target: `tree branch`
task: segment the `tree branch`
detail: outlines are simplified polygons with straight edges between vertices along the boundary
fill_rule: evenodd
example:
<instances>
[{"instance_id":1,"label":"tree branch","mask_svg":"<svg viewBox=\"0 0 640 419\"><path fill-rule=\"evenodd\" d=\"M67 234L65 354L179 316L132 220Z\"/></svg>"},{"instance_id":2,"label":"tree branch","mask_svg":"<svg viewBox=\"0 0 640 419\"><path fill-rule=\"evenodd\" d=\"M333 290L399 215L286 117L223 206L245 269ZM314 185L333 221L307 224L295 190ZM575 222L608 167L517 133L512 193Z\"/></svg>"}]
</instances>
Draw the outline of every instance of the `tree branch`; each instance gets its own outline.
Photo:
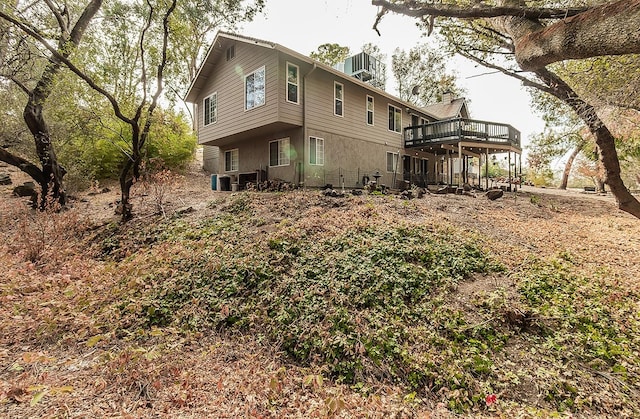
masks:
<instances>
[{"instance_id":1,"label":"tree branch","mask_svg":"<svg viewBox=\"0 0 640 419\"><path fill-rule=\"evenodd\" d=\"M523 70L534 70L555 62L570 59L581 59L606 55L619 55L640 53L640 31L636 30L640 23L640 0L618 0L587 8L570 8L564 9L517 7L495 7L487 6L461 7L438 3L426 5L407 0L399 3L393 3L387 0L372 0L373 5L382 7L374 26L375 31L385 10L414 17L423 18L427 16L448 17L462 19L496 18L502 21L515 44L516 59ZM540 23L540 19L557 19L546 26ZM624 33L620 34L620 28L624 28Z\"/></svg>"},{"instance_id":2,"label":"tree branch","mask_svg":"<svg viewBox=\"0 0 640 419\"><path fill-rule=\"evenodd\" d=\"M61 62L88 85L91 88L104 96L111 104L115 114L119 119L130 125L133 121L125 116L122 112L116 99L108 92L96 83L92 79L76 66L66 57L62 54L54 47L42 36L37 32L33 30L29 26L0 10L0 18L1 18L13 24L28 35L32 37L48 50L53 56Z\"/></svg>"},{"instance_id":3,"label":"tree branch","mask_svg":"<svg viewBox=\"0 0 640 419\"><path fill-rule=\"evenodd\" d=\"M414 2L409 2L393 3L387 0L372 0L372 5L397 13L415 17L431 16L448 17L467 19L489 18L503 16L511 16L522 17L530 19L561 19L579 14L589 9L587 8L539 8L502 6L498 7L488 6L461 7L449 4L436 3L418 4Z\"/></svg>"},{"instance_id":4,"label":"tree branch","mask_svg":"<svg viewBox=\"0 0 640 419\"><path fill-rule=\"evenodd\" d=\"M18 168L22 171L26 173L33 179L37 182L41 183L45 181L44 176L42 171L39 167L25 159L21 157L15 155L5 150L4 148L0 147L0 160L6 163Z\"/></svg>"},{"instance_id":5,"label":"tree branch","mask_svg":"<svg viewBox=\"0 0 640 419\"><path fill-rule=\"evenodd\" d=\"M61 33L67 33L68 31L68 26L59 10L53 3L51 0L45 0L45 2L48 7L53 14L55 18L58 23Z\"/></svg>"},{"instance_id":6,"label":"tree branch","mask_svg":"<svg viewBox=\"0 0 640 419\"><path fill-rule=\"evenodd\" d=\"M537 88L548 93L552 94L552 91L546 86L542 84L538 83L519 74L517 72L506 69L503 67L496 65L472 55L458 50L458 54L483 66L489 68L496 70L506 75L514 78L522 82L524 86Z\"/></svg>"},{"instance_id":7,"label":"tree branch","mask_svg":"<svg viewBox=\"0 0 640 419\"><path fill-rule=\"evenodd\" d=\"M10 80L15 84L28 96L31 94L31 90L24 84L14 76L8 76L4 75L1 77L4 77Z\"/></svg>"}]
</instances>

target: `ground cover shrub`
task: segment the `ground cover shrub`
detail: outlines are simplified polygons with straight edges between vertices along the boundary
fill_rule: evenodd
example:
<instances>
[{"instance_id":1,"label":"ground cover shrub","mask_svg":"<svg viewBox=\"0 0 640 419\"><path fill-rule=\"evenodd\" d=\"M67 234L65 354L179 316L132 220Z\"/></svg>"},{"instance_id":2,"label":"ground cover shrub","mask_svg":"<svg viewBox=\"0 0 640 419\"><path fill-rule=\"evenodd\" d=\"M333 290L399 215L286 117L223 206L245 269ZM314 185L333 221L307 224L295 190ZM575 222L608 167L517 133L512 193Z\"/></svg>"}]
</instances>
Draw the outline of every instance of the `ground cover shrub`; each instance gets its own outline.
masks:
<instances>
[{"instance_id":1,"label":"ground cover shrub","mask_svg":"<svg viewBox=\"0 0 640 419\"><path fill-rule=\"evenodd\" d=\"M524 304L534 322L539 326L539 332L530 338L545 349L544 356L550 365L556 359L556 378L545 382L542 395L560 409L574 409L586 404L593 404L591 391L580 384L583 377L601 376L609 379L618 390L618 397L625 397L627 403L638 397L635 389L640 383L640 370L637 364L638 350L640 346L640 313L637 308L640 297L636 290L609 280L605 271L595 272L591 275L576 274L576 265L570 255L564 253L549 261L532 260L519 281L518 288Z\"/></svg>"},{"instance_id":2,"label":"ground cover shrub","mask_svg":"<svg viewBox=\"0 0 640 419\"><path fill-rule=\"evenodd\" d=\"M500 348L506 337L489 324L479 328L469 327L462 314L443 305L446 295L473 273L493 272L502 269L469 238L461 239L455 232L416 225L353 225L338 234L315 234L316 225L302 226L286 222L265 241L255 241L247 234L243 222L249 223L250 197L241 194L222 207L220 214L190 227L178 219L160 240L174 243L168 269L146 273L144 280L151 292L136 305L143 327L177 326L191 330L211 329L254 334L257 339L276 344L296 362L305 365L324 365L329 376L356 385L372 380L402 383L413 389L466 389L453 406L464 410L485 397L485 389L472 388L473 377L491 375L490 353ZM131 305L123 303L122 310L131 311ZM474 337L475 343L468 345L468 337Z\"/></svg>"}]
</instances>

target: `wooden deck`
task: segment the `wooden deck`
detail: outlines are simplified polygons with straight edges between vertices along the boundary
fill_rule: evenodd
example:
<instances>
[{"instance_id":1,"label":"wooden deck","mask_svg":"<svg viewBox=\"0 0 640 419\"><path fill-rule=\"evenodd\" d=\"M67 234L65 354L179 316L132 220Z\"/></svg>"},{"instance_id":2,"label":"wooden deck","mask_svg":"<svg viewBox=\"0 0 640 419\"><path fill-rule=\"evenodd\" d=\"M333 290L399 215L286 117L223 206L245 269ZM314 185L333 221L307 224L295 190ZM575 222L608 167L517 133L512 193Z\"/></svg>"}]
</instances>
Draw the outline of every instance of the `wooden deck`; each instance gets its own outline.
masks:
<instances>
[{"instance_id":1,"label":"wooden deck","mask_svg":"<svg viewBox=\"0 0 640 419\"><path fill-rule=\"evenodd\" d=\"M482 149L486 148L494 152L510 151L521 152L521 135L519 131L510 125L506 124L484 121L462 118L456 118L447 120L434 122L405 128L404 133L405 148L426 148L433 149L442 148L441 145L463 143L472 143L477 147Z\"/></svg>"}]
</instances>

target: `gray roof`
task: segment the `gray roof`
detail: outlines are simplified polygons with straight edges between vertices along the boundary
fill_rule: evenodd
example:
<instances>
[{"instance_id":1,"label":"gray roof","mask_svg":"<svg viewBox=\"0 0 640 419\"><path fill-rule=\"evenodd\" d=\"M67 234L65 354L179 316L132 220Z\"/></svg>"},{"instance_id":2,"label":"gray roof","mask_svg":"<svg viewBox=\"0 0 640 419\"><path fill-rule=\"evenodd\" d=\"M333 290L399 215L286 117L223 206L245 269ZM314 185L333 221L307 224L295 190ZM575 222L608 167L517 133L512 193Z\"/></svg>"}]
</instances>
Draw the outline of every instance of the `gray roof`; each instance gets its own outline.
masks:
<instances>
[{"instance_id":1,"label":"gray roof","mask_svg":"<svg viewBox=\"0 0 640 419\"><path fill-rule=\"evenodd\" d=\"M462 97L451 100L450 102L440 102L433 104L427 106L423 108L426 112L434 116L440 120L455 118L459 116L468 117L468 111L466 107L466 99Z\"/></svg>"}]
</instances>

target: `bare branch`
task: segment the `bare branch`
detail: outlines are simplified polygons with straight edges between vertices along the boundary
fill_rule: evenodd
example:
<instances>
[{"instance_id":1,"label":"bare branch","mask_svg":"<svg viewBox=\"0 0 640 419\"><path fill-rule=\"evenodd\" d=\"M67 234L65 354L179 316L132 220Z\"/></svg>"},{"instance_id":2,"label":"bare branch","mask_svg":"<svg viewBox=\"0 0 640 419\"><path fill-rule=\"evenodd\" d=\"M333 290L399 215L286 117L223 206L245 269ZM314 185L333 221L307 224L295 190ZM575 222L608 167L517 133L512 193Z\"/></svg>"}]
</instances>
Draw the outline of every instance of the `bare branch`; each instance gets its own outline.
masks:
<instances>
[{"instance_id":1,"label":"bare branch","mask_svg":"<svg viewBox=\"0 0 640 419\"><path fill-rule=\"evenodd\" d=\"M134 121L126 117L122 112L116 99L103 88L98 85L92 79L76 66L66 57L62 54L38 33L32 30L29 26L24 24L11 16L1 11L0 12L0 18L1 18L13 24L40 43L43 46L57 59L62 63L94 90L103 95L111 104L116 116L124 122L130 124Z\"/></svg>"},{"instance_id":2,"label":"bare branch","mask_svg":"<svg viewBox=\"0 0 640 419\"><path fill-rule=\"evenodd\" d=\"M61 33L67 33L68 31L68 26L60 10L56 7L51 0L45 0L45 2L48 7L55 17L61 31Z\"/></svg>"},{"instance_id":3,"label":"bare branch","mask_svg":"<svg viewBox=\"0 0 640 419\"><path fill-rule=\"evenodd\" d=\"M0 147L0 160L6 163L18 168L22 171L26 173L32 178L39 183L45 181L42 170L34 164L23 158L15 155Z\"/></svg>"},{"instance_id":4,"label":"bare branch","mask_svg":"<svg viewBox=\"0 0 640 419\"><path fill-rule=\"evenodd\" d=\"M548 93L552 94L548 87L525 77L513 70L509 70L505 68L491 63L466 52L458 51L458 54L483 66L489 68L496 70L506 75L514 78L522 82L524 86L537 88Z\"/></svg>"},{"instance_id":5,"label":"bare branch","mask_svg":"<svg viewBox=\"0 0 640 419\"><path fill-rule=\"evenodd\" d=\"M24 92L27 96L31 94L31 90L24 84L14 76L3 75L2 77L4 77L10 80Z\"/></svg>"},{"instance_id":6,"label":"bare branch","mask_svg":"<svg viewBox=\"0 0 640 419\"><path fill-rule=\"evenodd\" d=\"M372 5L397 13L415 17L431 16L448 17L467 19L488 18L503 16L511 16L522 17L532 19L562 19L582 13L588 9L583 7L579 8L547 8L513 7L503 6L499 7L487 6L461 7L449 4L437 3L423 3L417 4L410 2L393 3L386 0L372 0Z\"/></svg>"}]
</instances>

